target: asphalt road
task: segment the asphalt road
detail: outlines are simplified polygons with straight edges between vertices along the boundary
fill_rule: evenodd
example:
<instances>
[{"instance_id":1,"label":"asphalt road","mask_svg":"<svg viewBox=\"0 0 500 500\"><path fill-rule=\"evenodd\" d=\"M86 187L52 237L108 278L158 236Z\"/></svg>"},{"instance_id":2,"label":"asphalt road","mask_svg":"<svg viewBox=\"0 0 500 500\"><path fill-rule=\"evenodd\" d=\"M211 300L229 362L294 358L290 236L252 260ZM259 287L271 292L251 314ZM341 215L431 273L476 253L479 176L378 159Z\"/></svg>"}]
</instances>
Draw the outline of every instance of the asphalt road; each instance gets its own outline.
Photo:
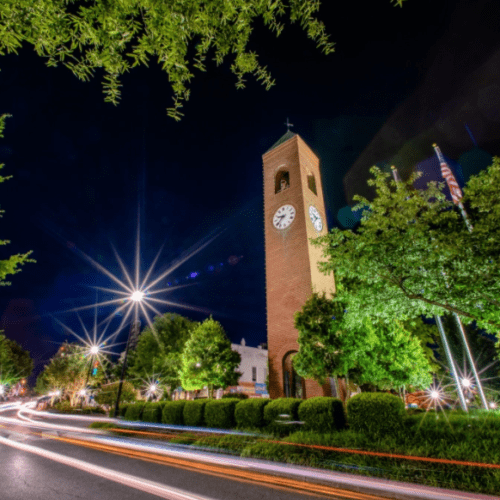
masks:
<instances>
[{"instance_id":1,"label":"asphalt road","mask_svg":"<svg viewBox=\"0 0 500 500\"><path fill-rule=\"evenodd\" d=\"M45 500L62 499L151 500L159 498L190 500L235 500L300 500L317 499L318 494L309 494L276 485L264 485L248 480L236 479L206 470L193 470L184 466L175 466L116 454L81 446L58 440L57 433L50 430L42 431L34 426L29 428L2 422L0 429L0 499L5 500L24 500L28 499ZM348 499L343 496L318 495L324 498ZM14 417L16 412L2 412L2 417ZM75 422L65 420L57 423L75 425Z\"/></svg>"}]
</instances>

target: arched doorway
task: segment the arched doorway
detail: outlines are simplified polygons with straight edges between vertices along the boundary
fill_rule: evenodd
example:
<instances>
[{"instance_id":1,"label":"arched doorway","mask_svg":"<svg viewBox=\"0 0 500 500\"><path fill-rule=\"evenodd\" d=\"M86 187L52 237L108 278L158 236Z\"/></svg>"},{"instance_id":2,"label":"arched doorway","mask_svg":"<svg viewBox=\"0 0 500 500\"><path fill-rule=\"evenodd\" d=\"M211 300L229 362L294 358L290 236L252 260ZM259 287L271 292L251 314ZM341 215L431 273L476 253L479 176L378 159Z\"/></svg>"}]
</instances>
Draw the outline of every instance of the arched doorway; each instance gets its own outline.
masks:
<instances>
[{"instance_id":1,"label":"arched doorway","mask_svg":"<svg viewBox=\"0 0 500 500\"><path fill-rule=\"evenodd\" d=\"M284 389L285 397L298 398L305 399L305 387L304 380L296 372L293 367L293 356L298 352L294 351L290 351L284 356L283 361L283 385Z\"/></svg>"}]
</instances>

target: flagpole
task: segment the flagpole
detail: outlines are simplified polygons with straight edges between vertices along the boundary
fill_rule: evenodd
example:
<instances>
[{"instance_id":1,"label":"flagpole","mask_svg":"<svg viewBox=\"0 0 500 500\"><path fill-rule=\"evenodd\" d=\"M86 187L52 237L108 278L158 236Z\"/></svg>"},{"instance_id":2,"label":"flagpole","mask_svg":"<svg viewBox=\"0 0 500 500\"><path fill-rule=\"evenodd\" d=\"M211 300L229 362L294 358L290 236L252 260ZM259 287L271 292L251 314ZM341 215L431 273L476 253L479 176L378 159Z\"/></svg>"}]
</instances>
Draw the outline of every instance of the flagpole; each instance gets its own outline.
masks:
<instances>
[{"instance_id":1,"label":"flagpole","mask_svg":"<svg viewBox=\"0 0 500 500\"><path fill-rule=\"evenodd\" d=\"M440 163L442 176L447 182L453 201L459 208L468 230L472 232L473 228L468 219L468 217L461 201L462 197L462 192L459 186L438 145L434 143L433 147ZM458 315L454 313L455 320L459 329L466 352L468 358L474 375L482 403L485 410L489 409L483 390L481 382L472 356L463 325Z\"/></svg>"},{"instance_id":2,"label":"flagpole","mask_svg":"<svg viewBox=\"0 0 500 500\"><path fill-rule=\"evenodd\" d=\"M441 318L437 315L434 316L438 328L444 349L450 371L453 378L457 387L457 391L461 407L466 413L468 410L467 405L463 394L455 365L442 323ZM397 170L395 166L391 166L392 172L395 182L401 182L401 179Z\"/></svg>"}]
</instances>

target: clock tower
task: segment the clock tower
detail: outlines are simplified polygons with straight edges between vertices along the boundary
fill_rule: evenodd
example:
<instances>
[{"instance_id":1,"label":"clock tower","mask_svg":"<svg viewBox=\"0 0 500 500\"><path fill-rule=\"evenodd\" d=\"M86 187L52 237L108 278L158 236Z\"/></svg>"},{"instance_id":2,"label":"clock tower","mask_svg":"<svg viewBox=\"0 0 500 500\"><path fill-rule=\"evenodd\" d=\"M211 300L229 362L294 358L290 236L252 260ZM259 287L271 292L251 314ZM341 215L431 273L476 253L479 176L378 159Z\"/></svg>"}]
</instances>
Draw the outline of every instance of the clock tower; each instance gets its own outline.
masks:
<instances>
[{"instance_id":1,"label":"clock tower","mask_svg":"<svg viewBox=\"0 0 500 500\"><path fill-rule=\"evenodd\" d=\"M269 392L271 398L284 397L298 397L307 398L315 396L331 395L330 385L321 386L312 380L302 380L293 370L293 355L298 352L298 332L294 326L294 313L300 310L313 291L331 294L335 289L334 276L321 274L316 266L322 257L320 248L312 246L309 239L327 234L327 227L319 161L317 157L299 135L289 130L263 155L266 279L267 325L269 362Z\"/></svg>"}]
</instances>

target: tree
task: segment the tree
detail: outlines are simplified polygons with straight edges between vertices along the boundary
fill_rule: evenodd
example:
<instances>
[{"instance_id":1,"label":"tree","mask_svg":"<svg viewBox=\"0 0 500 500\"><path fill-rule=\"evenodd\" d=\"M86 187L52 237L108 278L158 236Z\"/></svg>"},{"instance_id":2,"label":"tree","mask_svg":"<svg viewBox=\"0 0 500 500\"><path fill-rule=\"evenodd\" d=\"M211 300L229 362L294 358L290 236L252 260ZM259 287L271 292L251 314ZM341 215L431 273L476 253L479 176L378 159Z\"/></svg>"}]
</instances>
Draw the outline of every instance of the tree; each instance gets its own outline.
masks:
<instances>
[{"instance_id":1,"label":"tree","mask_svg":"<svg viewBox=\"0 0 500 500\"><path fill-rule=\"evenodd\" d=\"M100 390L95 397L95 401L99 404L107 405L111 406L116 403L119 382L115 382L115 383L103 385ZM127 402L131 402L136 400L136 392L132 384L125 380L122 386L122 391L120 397L121 403Z\"/></svg>"},{"instance_id":2,"label":"tree","mask_svg":"<svg viewBox=\"0 0 500 500\"><path fill-rule=\"evenodd\" d=\"M4 280L9 275L15 274L21 271L20 267L28 262L36 262L28 257L33 253L30 251L24 254L18 254L10 256L7 260L0 260L0 286L7 286L11 283ZM4 138L3 133L5 126L5 119L11 115L6 114L0 115L0 138ZM11 176L5 177L0 175L0 184L11 178ZM5 246L11 242L8 240L0 240L0 246ZM4 168L4 164L0 164L0 169ZM4 211L0 210L0 218ZM0 18L1 16L1 11L2 7L0 5ZM0 49L0 54L2 53Z\"/></svg>"},{"instance_id":3,"label":"tree","mask_svg":"<svg viewBox=\"0 0 500 500\"><path fill-rule=\"evenodd\" d=\"M116 104L120 97L120 77L131 68L141 64L147 65L153 56L168 76L174 95L174 105L167 112L178 121L182 115L180 109L189 96L189 84L193 76L193 68L205 72L207 56L212 56L217 65L232 55L231 71L237 76L237 88L245 87L245 77L250 74L269 88L274 84L268 70L259 63L257 54L247 48L254 23L259 20L278 36L284 28L286 16L293 23L298 22L321 51L327 54L334 50L323 24L314 17L320 7L320 0L182 0L161 1L139 0L4 0L0 4L0 54L15 53L25 43L32 45L39 56L47 59L47 66L56 66L60 63L69 68L80 80L88 81L99 67L104 69L103 89L106 101ZM401 6L404 0L390 0Z\"/></svg>"},{"instance_id":4,"label":"tree","mask_svg":"<svg viewBox=\"0 0 500 500\"><path fill-rule=\"evenodd\" d=\"M24 350L17 342L7 338L2 334L0 332L0 383L12 385L22 378L28 378L33 370L33 361L30 356L29 352Z\"/></svg>"},{"instance_id":5,"label":"tree","mask_svg":"<svg viewBox=\"0 0 500 500\"><path fill-rule=\"evenodd\" d=\"M53 389L60 389L64 395L69 397L71 405L74 406L79 398L79 391L84 389L89 369L89 361L82 346L74 343L70 344L66 342L61 347L54 357L52 357L49 363L38 376L36 386L37 392L42 390ZM96 376L90 375L89 379L89 383L94 385L102 381L103 375L101 370Z\"/></svg>"},{"instance_id":6,"label":"tree","mask_svg":"<svg viewBox=\"0 0 500 500\"><path fill-rule=\"evenodd\" d=\"M214 388L225 388L231 385L237 385L240 374L236 371L241 361L241 357L239 353L231 349L231 344L221 324L209 317L195 329L186 343L182 356L182 369L180 375L182 386L185 390L197 390L208 386L210 399L212 397Z\"/></svg>"},{"instance_id":7,"label":"tree","mask_svg":"<svg viewBox=\"0 0 500 500\"><path fill-rule=\"evenodd\" d=\"M311 378L323 385L327 377L337 377L343 373L343 369L340 365L339 355L342 347L342 342L340 338L332 328L332 320L342 315L343 306L337 301L328 299L325 294L313 293L303 306L301 310L295 313L294 324L299 332L298 342L300 347L298 354L294 356L293 365L296 370L302 377Z\"/></svg>"},{"instance_id":8,"label":"tree","mask_svg":"<svg viewBox=\"0 0 500 500\"><path fill-rule=\"evenodd\" d=\"M295 314L295 325L299 332L299 352L294 358L294 367L299 375L323 383L327 377L348 376L359 385L369 384L384 389L406 386L425 387L432 382L431 371L434 366L434 357L431 349L424 350L425 341L429 340L429 329L421 320L405 323L398 321L388 324L365 317L364 322L356 327L348 326L345 321L346 316L343 304L336 299L329 299L324 295L313 294L301 310Z\"/></svg>"},{"instance_id":9,"label":"tree","mask_svg":"<svg viewBox=\"0 0 500 500\"><path fill-rule=\"evenodd\" d=\"M149 326L145 328L139 338L136 348L129 353L129 366L128 370L129 378L137 384L144 379L148 379L154 376L158 377L163 385L167 386L172 390L180 385L181 356L185 345L193 330L199 324L177 314L166 314L155 317L153 323L154 331Z\"/></svg>"},{"instance_id":10,"label":"tree","mask_svg":"<svg viewBox=\"0 0 500 500\"><path fill-rule=\"evenodd\" d=\"M457 313L467 325L476 320L479 327L496 334L500 328L500 263L498 259L500 210L500 200L494 188L500 184L500 158L495 158L492 166L478 176L473 176L464 190L464 198L474 230L470 234L463 220L451 201L447 201L442 191L443 184L429 183L427 190L415 190L412 186L415 175L406 182L388 182L389 175L375 167L371 170L375 178L368 181L377 189L373 202L357 195L358 209L365 207L360 225L355 231L334 228L329 234L312 241L322 247L326 260L318 265L323 273L335 272L338 299L350 305L345 320L349 326L362 325L365 318L378 318L388 324L396 320L406 321L422 315L427 317L452 312Z\"/></svg>"}]
</instances>

